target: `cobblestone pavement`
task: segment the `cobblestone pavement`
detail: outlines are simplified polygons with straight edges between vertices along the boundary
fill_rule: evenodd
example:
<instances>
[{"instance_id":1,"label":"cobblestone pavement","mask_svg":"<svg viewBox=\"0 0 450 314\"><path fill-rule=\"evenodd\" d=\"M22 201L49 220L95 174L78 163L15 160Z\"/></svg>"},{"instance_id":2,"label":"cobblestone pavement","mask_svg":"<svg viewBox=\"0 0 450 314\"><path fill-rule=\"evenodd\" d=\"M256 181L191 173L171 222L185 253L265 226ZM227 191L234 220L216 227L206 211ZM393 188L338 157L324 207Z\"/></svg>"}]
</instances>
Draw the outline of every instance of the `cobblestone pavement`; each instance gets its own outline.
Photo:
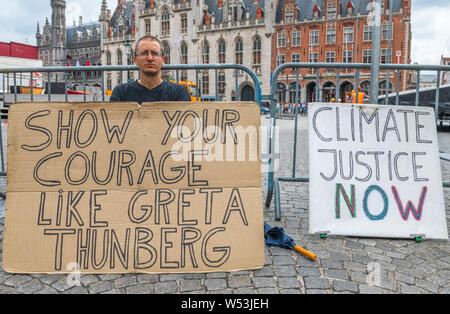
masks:
<instances>
[{"instance_id":1,"label":"cobblestone pavement","mask_svg":"<svg viewBox=\"0 0 450 314\"><path fill-rule=\"evenodd\" d=\"M275 226L282 226L297 244L311 250L319 257L314 263L291 250L265 247L266 257L264 268L252 271L244 271L225 273L189 274L169 274L85 275L81 276L80 286L68 286L67 275L15 275L0 271L0 293L37 293L41 294L56 293L72 294L85 293L108 293L112 294L127 293L159 294L174 293L211 294L228 293L232 294L253 293L283 294L318 293L322 294L337 293L414 293L450 293L450 244L446 241L426 240L420 243L410 240L399 240L341 237L330 237L324 239L308 234L308 184L294 184L282 183L281 192L282 218L280 222L275 221L273 207L264 209L264 220ZM286 160L279 170L278 174L288 175L292 160L292 121L279 121L280 128L282 160ZM297 175L306 176L308 167L307 158L307 141L301 140L298 148ZM441 151L450 153L450 132L439 134ZM444 189L448 226L450 217L450 189ZM442 163L443 180L450 181L450 163ZM306 139L307 133L305 119L300 119L299 138ZM4 219L0 218L0 248L3 243ZM265 200L267 176L263 174L263 196ZM263 125L269 121L262 118ZM1 182L3 191L5 182Z\"/></svg>"}]
</instances>

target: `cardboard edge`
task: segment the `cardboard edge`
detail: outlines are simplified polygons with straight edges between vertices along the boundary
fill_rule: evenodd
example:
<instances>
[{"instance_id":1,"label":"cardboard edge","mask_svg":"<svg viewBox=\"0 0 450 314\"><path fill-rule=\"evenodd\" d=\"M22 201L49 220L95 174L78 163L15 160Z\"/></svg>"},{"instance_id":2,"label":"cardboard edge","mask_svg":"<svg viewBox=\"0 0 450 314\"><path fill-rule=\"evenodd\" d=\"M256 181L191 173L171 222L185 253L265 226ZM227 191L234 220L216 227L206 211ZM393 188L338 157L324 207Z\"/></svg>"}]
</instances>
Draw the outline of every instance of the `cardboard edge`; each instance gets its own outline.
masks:
<instances>
[{"instance_id":1,"label":"cardboard edge","mask_svg":"<svg viewBox=\"0 0 450 314\"><path fill-rule=\"evenodd\" d=\"M130 110L139 110L140 106L138 103L134 102L51 102L45 101L47 102L16 102L12 104L9 109L9 114L13 114L17 113L37 111L43 107L47 109L69 109L74 106L78 106L81 110L86 108L93 109L104 106L108 106L108 110L120 110L122 111L127 109ZM35 110L30 110L30 106L34 109ZM25 110L21 110L22 108L26 108Z\"/></svg>"},{"instance_id":2,"label":"cardboard edge","mask_svg":"<svg viewBox=\"0 0 450 314\"><path fill-rule=\"evenodd\" d=\"M141 109L146 110L155 110L165 106L178 106L182 103L184 103L187 108L192 107L196 107L204 105L214 104L225 105L225 104L245 108L249 108L254 107L259 110L259 109L259 105L255 102L248 101L238 102L225 101L215 102L167 102L143 102L140 107Z\"/></svg>"}]
</instances>

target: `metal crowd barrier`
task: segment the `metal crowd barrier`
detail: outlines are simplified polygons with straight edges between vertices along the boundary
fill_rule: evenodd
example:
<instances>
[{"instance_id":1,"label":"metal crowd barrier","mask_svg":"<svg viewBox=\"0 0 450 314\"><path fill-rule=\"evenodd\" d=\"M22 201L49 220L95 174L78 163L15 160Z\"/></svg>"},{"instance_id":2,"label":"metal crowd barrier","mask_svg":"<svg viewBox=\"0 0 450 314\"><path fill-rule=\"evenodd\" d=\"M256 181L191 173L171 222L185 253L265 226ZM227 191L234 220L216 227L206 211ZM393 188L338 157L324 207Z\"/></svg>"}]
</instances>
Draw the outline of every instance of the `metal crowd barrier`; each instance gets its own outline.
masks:
<instances>
[{"instance_id":1,"label":"metal crowd barrier","mask_svg":"<svg viewBox=\"0 0 450 314\"><path fill-rule=\"evenodd\" d=\"M75 72L81 72L83 82L82 86L83 94L83 102L86 102L87 71L100 71L100 75L101 101L105 101L105 72L120 71L120 83L122 83L123 72L138 71L138 67L133 65L127 66L81 66L75 67L73 66L53 67L4 68L0 68L0 74L2 77L2 89L3 103L6 100L5 95L9 94L4 91L10 88L9 84L12 80L13 99L14 103L18 101L18 88L21 84L23 80L22 73L29 75L31 83L34 73L45 73L43 78L47 77L48 86L48 101L52 101L51 80L51 73L63 73L64 78L63 80L65 88L64 97L64 101L69 101L68 88L70 79L68 73ZM196 84L196 94L191 96L202 97L200 85L199 74L201 70L215 70L215 99L218 99L219 93L218 74L218 70L235 69L235 101L239 101L239 71L243 71L249 75L253 81L254 87L254 99L257 104L261 106L261 89L259 80L257 76L249 67L238 64L172 64L163 66L162 70L176 71L174 81L180 81L180 75L179 71L186 70L195 70ZM2 130L0 126L0 163L1 161L0 177L4 177L7 175L3 145ZM29 84L30 92L29 102L35 102L34 88L33 84ZM0 191L0 197L6 198L4 193ZM5 74L9 75L5 81ZM0 122L3 122L1 118L0 116ZM11 73L13 77L10 79Z\"/></svg>"},{"instance_id":2,"label":"metal crowd barrier","mask_svg":"<svg viewBox=\"0 0 450 314\"><path fill-rule=\"evenodd\" d=\"M116 71L120 71L120 82L122 83L123 71L137 71L139 67L132 65L126 66L82 66L76 67L72 66L54 67L9 68L0 68L0 74L13 73L14 101L17 101L17 82L16 75L22 73L26 73L33 77L33 73L46 73L48 82L50 79L50 73L64 73L64 82L67 88L69 79L68 73L73 72L81 72L83 80L83 88L84 94L83 101L86 101L86 84L87 77L86 72L95 71L101 72L101 79L102 101L105 101L105 95L104 72ZM238 64L172 64L163 66L161 70L172 70L176 71L176 76L175 81L179 81L179 70L196 70L196 76L197 92L196 97L201 97L199 85L199 70L215 70L215 97L218 98L218 70L225 69L235 69L235 75L236 101L239 101L238 89L239 77L238 72L243 71L250 75L255 87L254 98L256 103L261 104L261 90L259 80L257 76L251 69L246 66ZM30 101L34 102L33 88L33 84L30 84ZM48 94L48 100L51 101L51 84L48 84L49 89ZM65 95L65 101L68 101L67 89L66 87ZM5 84L5 80L3 77L3 87ZM5 94L4 87L3 94Z\"/></svg>"},{"instance_id":3,"label":"metal crowd barrier","mask_svg":"<svg viewBox=\"0 0 450 314\"><path fill-rule=\"evenodd\" d=\"M360 70L371 70L371 64L349 63L286 63L277 67L272 75L270 110L271 121L270 122L268 150L268 175L267 190L265 206L269 207L274 196L275 214L276 220L281 220L280 189L280 181L291 182L300 182L305 183L309 182L309 177L296 177L296 155L297 141L298 115L295 114L293 154L292 172L292 176L276 176L274 168L274 159L279 157L279 152L275 152L274 144L275 142L276 110L278 94L277 85L278 77L281 72L286 69L296 69L296 78L295 103L299 103L299 69L316 69L315 92L317 98L319 94L320 69L336 69L335 94L335 100L337 104L340 93L340 71L343 69L351 69L355 70L355 90L359 86ZM388 81L389 71L394 70L397 74L397 84L395 96L395 105L399 105L399 100L400 72L405 71L415 71L417 74L417 82L420 82L420 71L436 71L437 83L435 101L435 113L438 114L440 81L441 73L446 71L450 71L450 66L436 65L420 65L380 64L380 70L387 70L386 81ZM419 100L420 84L416 83L415 105L419 106ZM386 82L386 91L384 104L389 104L389 95L390 85ZM443 182L443 187L450 188L450 182ZM441 160L448 160L441 156Z\"/></svg>"}]
</instances>

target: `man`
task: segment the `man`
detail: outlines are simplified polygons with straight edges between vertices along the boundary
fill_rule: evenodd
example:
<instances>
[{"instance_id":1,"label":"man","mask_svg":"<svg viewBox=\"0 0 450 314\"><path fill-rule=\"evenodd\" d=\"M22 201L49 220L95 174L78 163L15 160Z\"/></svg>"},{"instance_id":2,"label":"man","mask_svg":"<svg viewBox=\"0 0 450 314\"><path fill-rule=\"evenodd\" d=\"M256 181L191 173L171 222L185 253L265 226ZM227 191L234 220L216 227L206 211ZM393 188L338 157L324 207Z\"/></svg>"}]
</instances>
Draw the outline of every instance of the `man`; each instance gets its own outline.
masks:
<instances>
[{"instance_id":1,"label":"man","mask_svg":"<svg viewBox=\"0 0 450 314\"><path fill-rule=\"evenodd\" d=\"M353 89L351 96L351 103L364 104L364 102L367 98L366 94L365 93L361 91L361 87L359 85L358 92L355 92Z\"/></svg>"},{"instance_id":2,"label":"man","mask_svg":"<svg viewBox=\"0 0 450 314\"><path fill-rule=\"evenodd\" d=\"M185 86L180 85L166 81L161 78L161 69L164 64L164 57L162 51L162 45L158 38L151 36L145 36L136 41L135 50L134 63L139 67L140 75L140 80L115 86L109 101L134 101L140 104L144 102L173 101L181 101L190 102L190 96Z\"/></svg>"}]
</instances>

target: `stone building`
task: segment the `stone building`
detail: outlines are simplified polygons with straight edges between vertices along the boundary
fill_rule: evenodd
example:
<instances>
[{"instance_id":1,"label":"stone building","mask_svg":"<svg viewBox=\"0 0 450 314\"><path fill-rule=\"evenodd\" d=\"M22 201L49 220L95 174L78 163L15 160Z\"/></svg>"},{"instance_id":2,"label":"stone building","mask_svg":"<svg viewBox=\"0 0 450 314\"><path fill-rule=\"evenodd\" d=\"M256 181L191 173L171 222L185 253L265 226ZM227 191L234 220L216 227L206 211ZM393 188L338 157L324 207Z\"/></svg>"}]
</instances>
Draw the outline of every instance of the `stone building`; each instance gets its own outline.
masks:
<instances>
[{"instance_id":1,"label":"stone building","mask_svg":"<svg viewBox=\"0 0 450 314\"><path fill-rule=\"evenodd\" d=\"M67 60L66 49L66 27L65 14L66 2L63 0L51 0L52 15L50 24L47 17L43 29L43 33L40 35L39 22L37 26L36 39L36 45L39 51L39 59L43 61L43 66L64 66ZM53 80L58 73L54 73L52 79Z\"/></svg>"},{"instance_id":2,"label":"stone building","mask_svg":"<svg viewBox=\"0 0 450 314\"><path fill-rule=\"evenodd\" d=\"M92 23L83 24L82 17L79 17L79 24L67 28L66 33L66 49L68 61L66 65L79 66L89 65L94 66L101 65L101 44L100 39L101 33L100 24L96 22ZM84 73L86 74L86 84L89 86L101 86L101 71L89 71ZM73 72L71 75L71 82L74 87L82 86L84 78L82 72Z\"/></svg>"},{"instance_id":3,"label":"stone building","mask_svg":"<svg viewBox=\"0 0 450 314\"><path fill-rule=\"evenodd\" d=\"M272 71L281 64L288 62L371 63L372 35L372 27L368 22L369 15L371 8L371 0L276 0L275 33L272 44ZM391 43L391 60L388 59L389 9L388 0L382 0L381 15L381 49L380 53L381 63L394 63L409 64L411 52L411 0L393 0L393 37ZM304 101L326 101L335 96L336 69L324 69L319 71L319 94L316 98L316 72L310 69L302 69L300 73L300 81L299 88L301 92L300 99ZM295 70L285 70L278 77L277 88L279 102L295 102ZM345 94L356 88L356 70L340 70L340 94L338 98L345 99ZM360 70L359 81L362 91L370 92L370 70ZM410 88L410 71L400 71L400 91ZM386 71L381 70L380 74L379 91L384 94L386 89ZM397 79L396 72L390 71L390 89L395 91Z\"/></svg>"},{"instance_id":4,"label":"stone building","mask_svg":"<svg viewBox=\"0 0 450 314\"><path fill-rule=\"evenodd\" d=\"M136 39L137 19L137 10L135 1L118 0L117 5L113 13L108 9L106 0L102 0L101 12L99 18L101 25L101 37L102 65L133 65L134 45ZM110 91L118 84L137 79L137 71L125 71L121 72L115 71L105 72L105 89Z\"/></svg>"},{"instance_id":5,"label":"stone building","mask_svg":"<svg viewBox=\"0 0 450 314\"><path fill-rule=\"evenodd\" d=\"M157 36L161 41L165 58L165 64L177 64L198 63L197 53L194 48L198 40L196 28L196 21L200 21L201 17L198 0L144 0L140 1L138 37L148 35ZM178 79L183 81L188 80L195 80L195 75L190 71L179 71L178 75ZM176 72L167 73L168 78L176 79Z\"/></svg>"},{"instance_id":6,"label":"stone building","mask_svg":"<svg viewBox=\"0 0 450 314\"><path fill-rule=\"evenodd\" d=\"M269 99L270 93L270 75L273 10L271 1L263 0L218 0L206 0L201 12L201 19L197 27L197 40L195 50L197 57L196 63L229 63L246 65L256 73L260 82L262 98ZM237 94L240 100L254 100L254 91L255 87L250 77L244 72L238 71L238 83L236 84L236 73L233 69L218 72L217 82L219 89L219 94L223 100L235 100ZM211 70L202 73L202 79L201 88L204 94L210 94L215 92L215 79Z\"/></svg>"},{"instance_id":7,"label":"stone building","mask_svg":"<svg viewBox=\"0 0 450 314\"><path fill-rule=\"evenodd\" d=\"M134 54L134 44L137 39L145 35L157 36L161 40L166 64L236 63L246 65L256 72L261 85L263 97L268 98L270 93L270 71L273 4L266 5L264 0L136 0L128 1L118 0L117 6L112 16L104 0L99 20L102 24L102 64L126 64ZM238 85L236 89L235 70L218 71L216 79L214 70L199 71L198 76L195 71L178 71L178 79L196 82L198 77L199 86L205 99L214 99L216 95L216 80L218 88L217 93L218 99L227 100L236 99L236 92L240 100L253 100L255 87L250 77L246 74L238 72ZM124 71L122 79L114 73L107 74L107 85L109 89L129 78L136 79L137 73L130 73L128 78ZM176 71L170 71L166 77L177 80Z\"/></svg>"},{"instance_id":8,"label":"stone building","mask_svg":"<svg viewBox=\"0 0 450 314\"><path fill-rule=\"evenodd\" d=\"M82 17L79 17L79 23L67 28L65 15L66 3L64 0L51 0L52 16L50 24L47 18L41 35L38 22L36 37L36 44L39 50L39 59L43 61L43 66L68 66L101 65L100 36L100 23L94 23L83 24ZM69 88L80 88L85 80L87 86L101 86L101 76L99 71L87 71L84 79L82 72L71 72L68 78ZM52 73L52 81L64 81L64 73Z\"/></svg>"}]
</instances>

